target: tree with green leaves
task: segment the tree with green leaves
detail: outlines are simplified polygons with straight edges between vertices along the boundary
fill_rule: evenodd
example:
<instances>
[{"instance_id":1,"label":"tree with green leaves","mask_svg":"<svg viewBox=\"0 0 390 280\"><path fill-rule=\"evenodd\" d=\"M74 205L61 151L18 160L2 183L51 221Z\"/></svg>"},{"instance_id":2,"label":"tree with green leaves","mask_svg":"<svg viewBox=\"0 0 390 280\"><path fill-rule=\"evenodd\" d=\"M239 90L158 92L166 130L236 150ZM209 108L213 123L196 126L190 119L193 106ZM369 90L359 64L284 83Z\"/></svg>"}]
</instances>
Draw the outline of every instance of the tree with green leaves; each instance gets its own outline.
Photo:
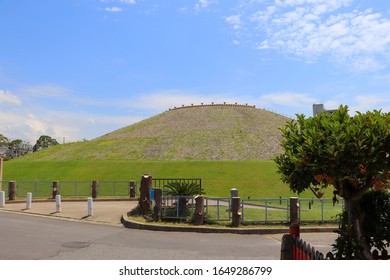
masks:
<instances>
[{"instance_id":1,"label":"tree with green leaves","mask_svg":"<svg viewBox=\"0 0 390 280\"><path fill-rule=\"evenodd\" d=\"M58 141L46 135L42 135L37 141L33 148L34 153L35 152L52 146L60 144L57 142Z\"/></svg>"},{"instance_id":2,"label":"tree with green leaves","mask_svg":"<svg viewBox=\"0 0 390 280\"><path fill-rule=\"evenodd\" d=\"M32 146L30 145L31 144L20 139L15 139L17 140L13 140L8 143L8 149L7 156L9 159L19 157L27 154L31 152L32 152Z\"/></svg>"},{"instance_id":3,"label":"tree with green leaves","mask_svg":"<svg viewBox=\"0 0 390 280\"><path fill-rule=\"evenodd\" d=\"M354 241L354 254L355 258L371 259L371 244L367 241L363 226L365 210L362 206L362 198L371 190L381 190L389 187L390 175L390 114L377 111L362 113L358 112L353 116L348 115L348 107L341 105L338 110L330 114L325 112L313 117L307 118L303 115L297 115L297 120L293 120L281 129L283 137L281 144L283 153L275 158L282 180L290 185L291 190L300 193L308 189L316 188L320 190L330 185L334 187L335 193L344 199L346 204L346 222L349 235Z\"/></svg>"},{"instance_id":4,"label":"tree with green leaves","mask_svg":"<svg viewBox=\"0 0 390 280\"><path fill-rule=\"evenodd\" d=\"M6 138L3 134L0 134L0 146L3 146L8 145L9 140L8 140L7 136Z\"/></svg>"}]
</instances>

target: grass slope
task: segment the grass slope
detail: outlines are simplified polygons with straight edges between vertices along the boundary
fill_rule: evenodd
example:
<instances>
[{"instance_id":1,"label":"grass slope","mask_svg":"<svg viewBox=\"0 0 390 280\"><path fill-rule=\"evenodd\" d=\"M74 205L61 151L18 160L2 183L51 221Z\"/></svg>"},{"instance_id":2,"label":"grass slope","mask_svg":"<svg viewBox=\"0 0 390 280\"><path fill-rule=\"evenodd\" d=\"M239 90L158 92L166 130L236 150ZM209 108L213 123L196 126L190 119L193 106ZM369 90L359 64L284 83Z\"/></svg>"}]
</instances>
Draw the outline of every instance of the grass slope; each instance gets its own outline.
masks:
<instances>
[{"instance_id":1,"label":"grass slope","mask_svg":"<svg viewBox=\"0 0 390 280\"><path fill-rule=\"evenodd\" d=\"M260 198L270 197L271 198L295 196L286 185L281 182L276 171L276 164L272 161L141 161L107 160L95 160L91 161L83 160L46 161L14 160L5 162L4 169L4 180L116 180L135 180L139 181L141 176L146 173L152 174L156 178L202 178L202 183L208 196L213 196L228 197L230 188L237 188L241 197L245 198L248 196ZM312 192L305 192L300 197L313 197ZM325 197L331 197L331 189Z\"/></svg>"},{"instance_id":2,"label":"grass slope","mask_svg":"<svg viewBox=\"0 0 390 280\"><path fill-rule=\"evenodd\" d=\"M110 133L90 141L59 145L4 163L4 180L139 180L144 173L152 174L156 178L202 178L202 183L208 196L228 197L230 188L237 188L241 197L264 198L287 197L294 195L285 184L280 181L275 164L271 159L280 152L281 132L276 128L284 126L288 119L270 112L249 107L235 106L196 106L172 110ZM300 197L313 197L312 192L306 192Z\"/></svg>"},{"instance_id":3,"label":"grass slope","mask_svg":"<svg viewBox=\"0 0 390 280\"><path fill-rule=\"evenodd\" d=\"M288 118L263 110L242 106L195 106L173 110L163 113L89 141L60 145L26 156L31 160L83 160L104 159L127 160L268 160L276 156L280 151L279 143L281 139L281 134L278 128L284 126Z\"/></svg>"}]
</instances>

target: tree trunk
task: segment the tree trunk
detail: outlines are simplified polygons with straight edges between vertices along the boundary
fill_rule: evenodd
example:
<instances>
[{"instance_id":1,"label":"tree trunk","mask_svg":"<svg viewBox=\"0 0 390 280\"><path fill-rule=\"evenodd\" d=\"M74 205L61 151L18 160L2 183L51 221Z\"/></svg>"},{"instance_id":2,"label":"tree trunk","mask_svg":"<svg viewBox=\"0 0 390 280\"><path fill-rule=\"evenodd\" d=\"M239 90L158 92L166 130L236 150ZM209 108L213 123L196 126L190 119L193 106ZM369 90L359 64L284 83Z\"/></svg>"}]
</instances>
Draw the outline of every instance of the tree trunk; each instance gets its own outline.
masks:
<instances>
[{"instance_id":1,"label":"tree trunk","mask_svg":"<svg viewBox=\"0 0 390 280\"><path fill-rule=\"evenodd\" d=\"M362 195L355 192L353 196L348 196L348 191L345 200L346 204L346 208L348 215L348 224L350 225L352 232L351 231L352 237L356 237L356 240L360 246L359 247L361 257L365 259L372 259L372 255L370 251L370 246L366 242L363 233L362 227L363 223L364 213L360 207L360 203Z\"/></svg>"}]
</instances>

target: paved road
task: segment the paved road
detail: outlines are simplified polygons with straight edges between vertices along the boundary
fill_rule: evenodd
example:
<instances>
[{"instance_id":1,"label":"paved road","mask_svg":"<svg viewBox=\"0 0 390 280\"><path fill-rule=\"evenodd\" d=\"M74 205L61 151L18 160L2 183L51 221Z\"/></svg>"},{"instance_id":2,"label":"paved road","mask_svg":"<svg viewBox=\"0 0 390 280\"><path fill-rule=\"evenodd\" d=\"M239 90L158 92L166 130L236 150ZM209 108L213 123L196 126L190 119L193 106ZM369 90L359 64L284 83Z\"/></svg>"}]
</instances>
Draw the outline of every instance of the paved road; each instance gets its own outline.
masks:
<instances>
[{"instance_id":1,"label":"paved road","mask_svg":"<svg viewBox=\"0 0 390 280\"><path fill-rule=\"evenodd\" d=\"M150 259L154 260L165 259L269 259L280 259L280 241L281 235L252 235L218 234L185 233L175 232L159 232L127 229L121 226L103 225L77 221L60 220L48 217L39 217L12 213L0 212L0 259L92 259L96 260L121 259Z\"/></svg>"},{"instance_id":2,"label":"paved road","mask_svg":"<svg viewBox=\"0 0 390 280\"><path fill-rule=\"evenodd\" d=\"M167 259L260 259L271 260L280 258L280 241L283 234L263 235L210 234L195 233L161 232L128 229L121 226L94 224L78 221L60 220L48 217L41 217L1 212L0 217L0 259L92 259L96 260L121 259L149 259L154 260ZM331 233L305 233L301 236L319 250L326 253L330 250L330 246L336 235Z\"/></svg>"}]
</instances>

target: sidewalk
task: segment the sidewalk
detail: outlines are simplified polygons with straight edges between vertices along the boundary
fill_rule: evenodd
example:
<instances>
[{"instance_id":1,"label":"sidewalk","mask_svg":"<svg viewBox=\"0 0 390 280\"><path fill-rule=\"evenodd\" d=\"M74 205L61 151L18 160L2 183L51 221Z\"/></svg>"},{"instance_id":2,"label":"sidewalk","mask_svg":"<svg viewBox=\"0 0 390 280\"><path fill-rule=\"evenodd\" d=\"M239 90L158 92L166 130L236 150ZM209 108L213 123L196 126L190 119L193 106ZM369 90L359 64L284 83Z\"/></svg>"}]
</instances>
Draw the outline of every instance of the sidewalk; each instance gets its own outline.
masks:
<instances>
[{"instance_id":1,"label":"sidewalk","mask_svg":"<svg viewBox=\"0 0 390 280\"><path fill-rule=\"evenodd\" d=\"M28 214L40 215L77 220L100 223L103 223L115 225L121 225L121 221L122 215L137 206L138 201L134 200L102 200L98 199L93 201L93 216L88 216L88 204L87 199L83 200L62 200L61 205L61 212L57 213L56 210L56 204L55 200L33 201L31 205L31 209L27 210L25 201L18 201L14 202L6 201L4 208L0 208L0 211L7 211Z\"/></svg>"},{"instance_id":2,"label":"sidewalk","mask_svg":"<svg viewBox=\"0 0 390 280\"><path fill-rule=\"evenodd\" d=\"M62 218L97 223L101 223L120 226L122 225L128 228L159 231L195 232L210 233L224 233L247 234L267 234L288 233L288 227L267 227L261 226L253 228L241 227L237 228L205 226L173 225L154 223L140 223L129 219L126 214L138 205L138 200L119 200L97 199L93 201L93 216L88 216L88 204L87 199L81 200L69 200L63 199L61 203L61 212L56 212L56 204L55 200L32 201L31 209L27 210L25 201L6 201L5 208L0 208L0 212L4 211L27 214L47 216L57 218ZM333 232L336 228L329 226L318 226L314 227L301 227L301 232L316 232L329 233Z\"/></svg>"}]
</instances>

